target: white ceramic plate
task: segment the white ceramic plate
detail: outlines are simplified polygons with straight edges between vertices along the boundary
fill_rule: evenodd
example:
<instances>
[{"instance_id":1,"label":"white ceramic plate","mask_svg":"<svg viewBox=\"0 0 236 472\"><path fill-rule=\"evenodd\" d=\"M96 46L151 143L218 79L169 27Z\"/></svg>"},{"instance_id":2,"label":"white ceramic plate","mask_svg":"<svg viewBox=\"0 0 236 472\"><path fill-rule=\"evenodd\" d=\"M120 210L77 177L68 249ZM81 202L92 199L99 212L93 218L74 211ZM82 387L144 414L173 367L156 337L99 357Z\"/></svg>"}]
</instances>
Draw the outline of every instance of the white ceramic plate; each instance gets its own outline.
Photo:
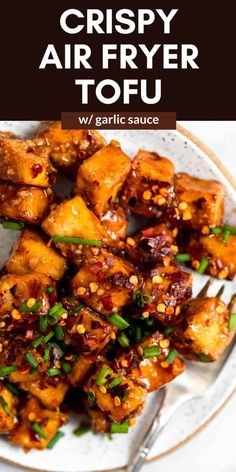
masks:
<instances>
[{"instance_id":1,"label":"white ceramic plate","mask_svg":"<svg viewBox=\"0 0 236 472\"><path fill-rule=\"evenodd\" d=\"M151 419L154 405L157 401L157 394L152 394L143 413L128 435L116 435L112 441L100 436L89 433L79 439L72 435L72 431L76 424L76 419L70 420L69 424L63 428L66 434L52 451L32 451L26 454L19 448L12 446L4 439L0 439L0 458L23 467L41 471L60 472L77 472L106 471L124 467L134 446L138 444L146 429ZM170 158L174 162L177 171L185 171L202 178L213 178L223 182L225 189L225 200L226 220L232 224L236 224L236 193L229 181L216 164L203 149L197 146L189 139L179 131L136 131L110 130L103 133L108 140L112 138L120 141L123 149L132 158L135 154L137 149L141 147L148 150L155 151ZM236 347L234 347L218 378L213 384L204 398L192 400L180 408L159 438L152 450L149 459L153 459L176 447L188 439L208 421L220 408L236 387ZM0 122L0 130L11 130L23 137L31 137L39 122ZM184 386L184 376L188 375L188 371L197 376L214 378L215 372L219 367L219 363L207 365L192 363L188 366L187 372L181 377ZM0 266L5 262L13 242L18 235L0 228ZM229 300L232 285L228 284L225 298ZM199 281L196 276L194 290L196 291L199 285ZM173 383L171 388L175 388Z\"/></svg>"}]
</instances>

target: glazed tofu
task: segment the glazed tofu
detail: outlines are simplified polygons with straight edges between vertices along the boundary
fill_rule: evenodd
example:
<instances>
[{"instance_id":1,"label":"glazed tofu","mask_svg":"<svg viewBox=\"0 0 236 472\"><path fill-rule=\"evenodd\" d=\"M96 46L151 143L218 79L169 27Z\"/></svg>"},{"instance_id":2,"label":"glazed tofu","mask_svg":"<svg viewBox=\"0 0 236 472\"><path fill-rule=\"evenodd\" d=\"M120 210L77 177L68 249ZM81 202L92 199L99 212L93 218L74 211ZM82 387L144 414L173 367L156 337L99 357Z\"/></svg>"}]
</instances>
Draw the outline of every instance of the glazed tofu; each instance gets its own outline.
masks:
<instances>
[{"instance_id":1,"label":"glazed tofu","mask_svg":"<svg viewBox=\"0 0 236 472\"><path fill-rule=\"evenodd\" d=\"M49 159L49 152L48 148L40 148L32 141L28 140L24 141L19 139L14 139L2 138L0 141L0 179L9 181L13 183L41 187L50 187L55 184L56 174L55 170L52 166Z\"/></svg>"},{"instance_id":2,"label":"glazed tofu","mask_svg":"<svg viewBox=\"0 0 236 472\"><path fill-rule=\"evenodd\" d=\"M93 369L96 365L96 355L93 353L88 355L84 354L80 354L78 358L72 365L72 370L68 375L67 377L70 384L74 387L81 387L85 382L87 378Z\"/></svg>"},{"instance_id":3,"label":"glazed tofu","mask_svg":"<svg viewBox=\"0 0 236 472\"><path fill-rule=\"evenodd\" d=\"M21 382L19 385L20 388L38 399L44 405L48 408L54 410L58 409L64 398L69 387L69 384L64 381L59 379L58 377L54 378L43 377L39 380L32 382Z\"/></svg>"},{"instance_id":4,"label":"glazed tofu","mask_svg":"<svg viewBox=\"0 0 236 472\"><path fill-rule=\"evenodd\" d=\"M48 246L43 238L37 233L31 230L24 229L19 239L15 245L9 259L5 265L5 268L8 273L19 275L34 273L41 273L47 275L53 279L58 281L63 277L67 267L66 260L51 247Z\"/></svg>"},{"instance_id":5,"label":"glazed tofu","mask_svg":"<svg viewBox=\"0 0 236 472\"><path fill-rule=\"evenodd\" d=\"M6 388L2 382L0 382L0 434L7 434L9 433L15 428L16 424L16 408L17 400L15 396Z\"/></svg>"},{"instance_id":6,"label":"glazed tofu","mask_svg":"<svg viewBox=\"0 0 236 472\"><path fill-rule=\"evenodd\" d=\"M92 428L96 433L96 431L100 433L108 433L110 432L110 428L111 422L109 419L108 415L102 411L95 405L90 405L86 397L84 400L84 405L87 413L91 421L92 427Z\"/></svg>"},{"instance_id":7,"label":"glazed tofu","mask_svg":"<svg viewBox=\"0 0 236 472\"><path fill-rule=\"evenodd\" d=\"M0 316L1 318L8 314L7 319L9 318L11 322L15 320L22 323L23 320L28 319L33 319L34 315L38 320L39 313L46 313L50 307L50 294L46 293L49 287L55 287L55 282L46 275L37 273L31 273L33 274L19 275L10 274L0 277ZM29 311L20 313L21 305L29 300L29 298L31 303L29 307ZM36 307L36 301L38 301L41 300L41 304L37 303L39 305L37 310L31 311L30 306ZM13 310L18 311L17 316Z\"/></svg>"},{"instance_id":8,"label":"glazed tofu","mask_svg":"<svg viewBox=\"0 0 236 472\"><path fill-rule=\"evenodd\" d=\"M202 257L204 254L209 260L209 266L207 267L207 271L213 276L223 279L227 278L232 280L235 275L236 271L236 235L229 235L229 236L226 242L224 242L224 234L219 235L203 236L199 240L200 246L200 254L198 251L198 258L201 253Z\"/></svg>"},{"instance_id":9,"label":"glazed tofu","mask_svg":"<svg viewBox=\"0 0 236 472\"><path fill-rule=\"evenodd\" d=\"M95 214L86 206L86 204L80 195L64 202L53 209L47 218L43 222L42 226L46 233L52 237L57 236L83 238L91 240L96 240L100 242L100 244L109 242L111 240ZM66 243L62 242L57 242L56 245L61 250L62 254L68 257L68 259L74 262L79 261L83 258L83 246L79 244Z\"/></svg>"},{"instance_id":10,"label":"glazed tofu","mask_svg":"<svg viewBox=\"0 0 236 472\"><path fill-rule=\"evenodd\" d=\"M54 411L47 409L43 406L40 403L35 397L31 397L27 402L20 412L20 422L12 433L10 439L13 444L20 446L26 451L28 451L33 448L40 450L45 449L47 445L54 436L57 431L67 420L67 415L58 411ZM45 437L43 437L36 432L33 427L37 423L43 431Z\"/></svg>"},{"instance_id":11,"label":"glazed tofu","mask_svg":"<svg viewBox=\"0 0 236 472\"><path fill-rule=\"evenodd\" d=\"M235 328L229 332L229 312L228 308L223 301L216 297L206 298L198 298L190 301L184 308L183 315L184 317L183 322L177 325L172 335L172 340L178 351L183 353L188 358L206 362L207 361L215 361L221 356L226 348L229 344L235 332Z\"/></svg>"},{"instance_id":12,"label":"glazed tofu","mask_svg":"<svg viewBox=\"0 0 236 472\"><path fill-rule=\"evenodd\" d=\"M113 311L121 311L123 307L132 301L134 291L138 289L142 281L142 277L136 273L131 263L105 250L98 248L97 254L87 258L85 263L81 267L75 276L72 280L72 289L74 294L79 296L89 306L98 312L104 315L109 315Z\"/></svg>"},{"instance_id":13,"label":"glazed tofu","mask_svg":"<svg viewBox=\"0 0 236 472\"><path fill-rule=\"evenodd\" d=\"M101 351L108 343L111 339L115 339L116 335L116 329L109 323L90 309L82 306L79 302L70 302L70 308L67 303L63 303L70 315L66 321L64 343L67 344L74 345L77 350L85 353Z\"/></svg>"},{"instance_id":14,"label":"glazed tofu","mask_svg":"<svg viewBox=\"0 0 236 472\"><path fill-rule=\"evenodd\" d=\"M19 186L0 183L0 216L9 219L14 219L33 224L40 224L47 214L50 206L54 199L53 192L49 189L45 189L27 186Z\"/></svg>"},{"instance_id":15,"label":"glazed tofu","mask_svg":"<svg viewBox=\"0 0 236 472\"><path fill-rule=\"evenodd\" d=\"M116 203L114 203L109 206L109 209L105 212L100 220L105 230L112 240L117 248L120 249L123 247L123 242L126 237L127 232L128 222L126 213L123 208Z\"/></svg>"},{"instance_id":16,"label":"glazed tofu","mask_svg":"<svg viewBox=\"0 0 236 472\"><path fill-rule=\"evenodd\" d=\"M222 224L224 213L224 187L220 182L213 180L207 180L196 178L185 173L178 173L175 178L175 188L178 218L180 222L197 230L201 230L204 226L209 227L217 226Z\"/></svg>"},{"instance_id":17,"label":"glazed tofu","mask_svg":"<svg viewBox=\"0 0 236 472\"><path fill-rule=\"evenodd\" d=\"M131 161L127 155L121 150L119 143L115 141L111 141L109 145L103 148L84 161L81 165L78 172L75 191L83 195L86 200L88 201L96 215L101 219L102 216L108 208L110 203L115 201L131 169Z\"/></svg>"},{"instance_id":18,"label":"glazed tofu","mask_svg":"<svg viewBox=\"0 0 236 472\"><path fill-rule=\"evenodd\" d=\"M128 237L126 241L126 252L128 256L134 264L147 269L159 264L163 264L163 261L173 259L178 249L176 243L173 233L164 223L160 223L160 224L142 229L142 230L132 237Z\"/></svg>"},{"instance_id":19,"label":"glazed tofu","mask_svg":"<svg viewBox=\"0 0 236 472\"><path fill-rule=\"evenodd\" d=\"M174 265L170 265L166 267L157 267L151 271L151 276L145 279L142 288L142 292L144 295L144 302L146 298L147 303L142 303L139 302L140 297L134 295L135 302L141 307L141 312L147 312L165 325L174 324L178 321L181 310L181 305L189 300L192 295L192 285L193 275L183 271L182 269Z\"/></svg>"},{"instance_id":20,"label":"glazed tofu","mask_svg":"<svg viewBox=\"0 0 236 472\"><path fill-rule=\"evenodd\" d=\"M101 136L99 132L95 130L63 130L60 122L44 122L40 126L36 140L35 140L39 146L49 146L50 150L50 157L54 165L61 170L67 172L72 172L76 170L81 162L89 156L93 154L101 148L106 145L105 139Z\"/></svg>"},{"instance_id":21,"label":"glazed tofu","mask_svg":"<svg viewBox=\"0 0 236 472\"><path fill-rule=\"evenodd\" d=\"M160 217L166 209L172 205L174 194L173 188L174 170L174 166L172 162L166 158L162 157L155 153L143 150L139 150L132 164L132 169L130 174L126 181L122 194L121 200L122 204L132 212L147 217Z\"/></svg>"}]
</instances>

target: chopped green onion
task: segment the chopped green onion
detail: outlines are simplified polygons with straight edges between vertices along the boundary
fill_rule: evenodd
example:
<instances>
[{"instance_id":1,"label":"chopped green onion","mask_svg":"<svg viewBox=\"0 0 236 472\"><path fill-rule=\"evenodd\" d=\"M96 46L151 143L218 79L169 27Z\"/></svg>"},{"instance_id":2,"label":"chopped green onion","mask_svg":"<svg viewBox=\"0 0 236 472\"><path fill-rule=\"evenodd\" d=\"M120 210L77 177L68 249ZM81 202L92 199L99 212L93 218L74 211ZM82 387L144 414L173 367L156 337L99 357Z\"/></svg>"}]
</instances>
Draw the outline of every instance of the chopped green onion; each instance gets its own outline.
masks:
<instances>
[{"instance_id":1,"label":"chopped green onion","mask_svg":"<svg viewBox=\"0 0 236 472\"><path fill-rule=\"evenodd\" d=\"M95 402L96 397L94 393L92 392L88 392L87 398L89 407L93 407Z\"/></svg>"},{"instance_id":2,"label":"chopped green onion","mask_svg":"<svg viewBox=\"0 0 236 472\"><path fill-rule=\"evenodd\" d=\"M1 224L4 229L13 230L21 231L23 229L24 225L24 223L20 222L7 221L3 221Z\"/></svg>"},{"instance_id":3,"label":"chopped green onion","mask_svg":"<svg viewBox=\"0 0 236 472\"><path fill-rule=\"evenodd\" d=\"M106 367L102 367L99 373L95 382L96 385L102 385L106 384L107 380L107 377L113 373L112 369Z\"/></svg>"},{"instance_id":4,"label":"chopped green onion","mask_svg":"<svg viewBox=\"0 0 236 472\"><path fill-rule=\"evenodd\" d=\"M61 438L66 434L61 431L57 431L53 438L51 439L47 445L47 449L53 449L53 448L60 438Z\"/></svg>"},{"instance_id":5,"label":"chopped green onion","mask_svg":"<svg viewBox=\"0 0 236 472\"><path fill-rule=\"evenodd\" d=\"M167 336L173 333L175 329L175 328L171 326L167 326L169 327L166 327L164 331L164 335Z\"/></svg>"},{"instance_id":6,"label":"chopped green onion","mask_svg":"<svg viewBox=\"0 0 236 472\"><path fill-rule=\"evenodd\" d=\"M44 315L40 315L39 322L39 328L40 332L45 332L47 328L48 322L47 317Z\"/></svg>"},{"instance_id":7,"label":"chopped green onion","mask_svg":"<svg viewBox=\"0 0 236 472\"><path fill-rule=\"evenodd\" d=\"M80 436L84 435L85 434L91 430L91 426L89 425L84 425L82 426L81 426L73 431L73 434L79 437Z\"/></svg>"},{"instance_id":8,"label":"chopped green onion","mask_svg":"<svg viewBox=\"0 0 236 472\"><path fill-rule=\"evenodd\" d=\"M191 255L187 253L180 253L176 254L175 258L176 262L187 262L191 260Z\"/></svg>"},{"instance_id":9,"label":"chopped green onion","mask_svg":"<svg viewBox=\"0 0 236 472\"><path fill-rule=\"evenodd\" d=\"M80 310L81 312L81 310L84 306L85 305L81 304L79 305L71 312L71 316L75 316Z\"/></svg>"},{"instance_id":10,"label":"chopped green onion","mask_svg":"<svg viewBox=\"0 0 236 472\"><path fill-rule=\"evenodd\" d=\"M54 330L55 336L57 340L61 340L64 339L64 331L62 326L57 325L57 326L54 327Z\"/></svg>"},{"instance_id":11,"label":"chopped green onion","mask_svg":"<svg viewBox=\"0 0 236 472\"><path fill-rule=\"evenodd\" d=\"M93 239L89 239L77 237L69 237L59 236L55 236L51 239L55 242L62 242L75 244L86 245L97 246L101 246L102 243L101 240Z\"/></svg>"},{"instance_id":12,"label":"chopped green onion","mask_svg":"<svg viewBox=\"0 0 236 472\"><path fill-rule=\"evenodd\" d=\"M9 375L17 370L15 365L14 367L12 364L12 366L8 366L1 368L0 369L0 377L5 377Z\"/></svg>"},{"instance_id":13,"label":"chopped green onion","mask_svg":"<svg viewBox=\"0 0 236 472\"><path fill-rule=\"evenodd\" d=\"M72 371L72 367L70 363L63 361L61 362L61 366L63 370L66 374L68 374Z\"/></svg>"},{"instance_id":14,"label":"chopped green onion","mask_svg":"<svg viewBox=\"0 0 236 472\"><path fill-rule=\"evenodd\" d=\"M50 308L49 312L49 316L56 316L56 315L59 309L60 310L62 308L62 304L61 303L57 303L51 308Z\"/></svg>"},{"instance_id":15,"label":"chopped green onion","mask_svg":"<svg viewBox=\"0 0 236 472\"><path fill-rule=\"evenodd\" d=\"M220 235L223 231L224 230L220 227L214 227L216 228L211 228L211 233L215 235Z\"/></svg>"},{"instance_id":16,"label":"chopped green onion","mask_svg":"<svg viewBox=\"0 0 236 472\"><path fill-rule=\"evenodd\" d=\"M57 319L62 316L62 315L66 313L66 311L62 305L61 303L57 303L49 310L49 314L48 323L51 325L53 325L57 323Z\"/></svg>"},{"instance_id":17,"label":"chopped green onion","mask_svg":"<svg viewBox=\"0 0 236 472\"><path fill-rule=\"evenodd\" d=\"M25 356L26 361L34 368L37 367L38 363L38 361L32 354L28 353L26 353Z\"/></svg>"},{"instance_id":18,"label":"chopped green onion","mask_svg":"<svg viewBox=\"0 0 236 472\"><path fill-rule=\"evenodd\" d=\"M21 312L24 313L33 313L37 312L40 307L42 304L42 300L36 300L33 306L28 308L27 301L21 304L20 309Z\"/></svg>"},{"instance_id":19,"label":"chopped green onion","mask_svg":"<svg viewBox=\"0 0 236 472\"><path fill-rule=\"evenodd\" d=\"M44 351L44 353L43 358L45 362L48 362L49 361L50 353L50 348L48 347L46 347Z\"/></svg>"},{"instance_id":20,"label":"chopped green onion","mask_svg":"<svg viewBox=\"0 0 236 472\"><path fill-rule=\"evenodd\" d=\"M152 296L145 292L139 291L141 290L136 290L133 295L133 299L139 306L144 307L145 304L147 304L152 301Z\"/></svg>"},{"instance_id":21,"label":"chopped green onion","mask_svg":"<svg viewBox=\"0 0 236 472\"><path fill-rule=\"evenodd\" d=\"M5 385L6 388L12 393L17 396L20 396L21 394L20 390L13 384L9 382L6 382Z\"/></svg>"},{"instance_id":22,"label":"chopped green onion","mask_svg":"<svg viewBox=\"0 0 236 472\"><path fill-rule=\"evenodd\" d=\"M150 327L153 326L154 320L151 318L147 318L145 322L146 322L146 325Z\"/></svg>"},{"instance_id":23,"label":"chopped green onion","mask_svg":"<svg viewBox=\"0 0 236 472\"><path fill-rule=\"evenodd\" d=\"M166 359L166 363L167 362L170 364L172 364L175 359L178 355L178 351L176 349L172 349L168 355Z\"/></svg>"},{"instance_id":24,"label":"chopped green onion","mask_svg":"<svg viewBox=\"0 0 236 472\"><path fill-rule=\"evenodd\" d=\"M140 326L136 326L135 331L135 339L137 343L141 342L142 338L142 330Z\"/></svg>"},{"instance_id":25,"label":"chopped green onion","mask_svg":"<svg viewBox=\"0 0 236 472\"><path fill-rule=\"evenodd\" d=\"M112 325L116 326L118 329L123 330L129 327L129 323L125 320L119 315L117 313L113 313L108 319Z\"/></svg>"},{"instance_id":26,"label":"chopped green onion","mask_svg":"<svg viewBox=\"0 0 236 472\"><path fill-rule=\"evenodd\" d=\"M47 288L46 288L45 292L48 294L50 294L54 292L55 292L56 288L54 287L49 287Z\"/></svg>"},{"instance_id":27,"label":"chopped green onion","mask_svg":"<svg viewBox=\"0 0 236 472\"><path fill-rule=\"evenodd\" d=\"M121 424L120 424L113 422L111 424L111 432L112 434L119 433L128 433L129 429L129 425L128 421L125 422Z\"/></svg>"},{"instance_id":28,"label":"chopped green onion","mask_svg":"<svg viewBox=\"0 0 236 472\"><path fill-rule=\"evenodd\" d=\"M42 335L40 336L39 336L33 341L32 342L30 345L30 347L36 348L40 345L41 345L44 340L44 336Z\"/></svg>"},{"instance_id":29,"label":"chopped green onion","mask_svg":"<svg viewBox=\"0 0 236 472\"><path fill-rule=\"evenodd\" d=\"M205 257L202 257L201 262L200 260L200 264L197 270L197 273L201 275L204 274L204 273L207 268L209 264L209 260Z\"/></svg>"},{"instance_id":30,"label":"chopped green onion","mask_svg":"<svg viewBox=\"0 0 236 472\"><path fill-rule=\"evenodd\" d=\"M39 424L35 422L36 423L32 423L31 426L34 431L35 432L41 437L45 439L49 438L48 437L48 434L41 428Z\"/></svg>"},{"instance_id":31,"label":"chopped green onion","mask_svg":"<svg viewBox=\"0 0 236 472\"><path fill-rule=\"evenodd\" d=\"M49 342L54 335L54 333L55 332L51 331L45 336L44 337L44 342L45 344L48 343L48 340Z\"/></svg>"},{"instance_id":32,"label":"chopped green onion","mask_svg":"<svg viewBox=\"0 0 236 472\"><path fill-rule=\"evenodd\" d=\"M60 346L55 342L51 342L47 345L50 347L52 347L52 348L57 350L59 357L62 357L64 353Z\"/></svg>"},{"instance_id":33,"label":"chopped green onion","mask_svg":"<svg viewBox=\"0 0 236 472\"><path fill-rule=\"evenodd\" d=\"M223 228L224 231L229 231L230 234L235 235L236 235L236 228L229 225L224 225Z\"/></svg>"},{"instance_id":34,"label":"chopped green onion","mask_svg":"<svg viewBox=\"0 0 236 472\"><path fill-rule=\"evenodd\" d=\"M228 323L228 328L231 333L232 330L233 332L236 326L236 312L233 312L232 314L231 312Z\"/></svg>"},{"instance_id":35,"label":"chopped green onion","mask_svg":"<svg viewBox=\"0 0 236 472\"><path fill-rule=\"evenodd\" d=\"M225 245L228 241L230 236L230 232L227 230L225 231L224 231L222 239L222 243L225 243Z\"/></svg>"},{"instance_id":36,"label":"chopped green onion","mask_svg":"<svg viewBox=\"0 0 236 472\"><path fill-rule=\"evenodd\" d=\"M197 353L197 357L199 361L206 363L211 362L211 358L210 360L209 357L206 355L202 353L198 354Z\"/></svg>"},{"instance_id":37,"label":"chopped green onion","mask_svg":"<svg viewBox=\"0 0 236 472\"><path fill-rule=\"evenodd\" d=\"M125 333L121 333L117 339L117 340L121 346L125 348L129 346L129 339L126 335Z\"/></svg>"},{"instance_id":38,"label":"chopped green onion","mask_svg":"<svg viewBox=\"0 0 236 472\"><path fill-rule=\"evenodd\" d=\"M157 357L161 354L160 348L157 346L152 346L148 347L144 347L143 350L143 358L146 359L150 358Z\"/></svg>"},{"instance_id":39,"label":"chopped green onion","mask_svg":"<svg viewBox=\"0 0 236 472\"><path fill-rule=\"evenodd\" d=\"M115 377L108 385L108 387L112 389L113 388L119 385L123 380L123 378L121 377Z\"/></svg>"},{"instance_id":40,"label":"chopped green onion","mask_svg":"<svg viewBox=\"0 0 236 472\"><path fill-rule=\"evenodd\" d=\"M61 374L61 370L57 368L51 368L47 370L46 373L49 376L56 376Z\"/></svg>"},{"instance_id":41,"label":"chopped green onion","mask_svg":"<svg viewBox=\"0 0 236 472\"><path fill-rule=\"evenodd\" d=\"M4 398L3 396L0 396L0 402L2 406L3 409L8 416L13 416L13 414L11 410L9 408L8 403Z\"/></svg>"}]
</instances>

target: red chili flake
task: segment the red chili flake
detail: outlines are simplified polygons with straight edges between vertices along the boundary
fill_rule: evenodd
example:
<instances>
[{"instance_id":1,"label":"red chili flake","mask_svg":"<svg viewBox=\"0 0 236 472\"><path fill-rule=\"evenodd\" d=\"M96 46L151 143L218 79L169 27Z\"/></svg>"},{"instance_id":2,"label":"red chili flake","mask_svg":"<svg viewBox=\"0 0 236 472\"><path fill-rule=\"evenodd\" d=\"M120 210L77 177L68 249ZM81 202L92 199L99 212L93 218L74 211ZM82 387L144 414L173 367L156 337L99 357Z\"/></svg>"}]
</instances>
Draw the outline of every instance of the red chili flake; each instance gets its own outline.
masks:
<instances>
[{"instance_id":1,"label":"red chili flake","mask_svg":"<svg viewBox=\"0 0 236 472\"><path fill-rule=\"evenodd\" d=\"M107 311L111 311L113 308L113 304L112 299L110 295L108 295L103 297L102 296L101 301L104 307Z\"/></svg>"},{"instance_id":2,"label":"red chili flake","mask_svg":"<svg viewBox=\"0 0 236 472\"><path fill-rule=\"evenodd\" d=\"M104 273L100 270L97 274L97 281L100 283L104 283L106 282L106 278Z\"/></svg>"},{"instance_id":3,"label":"red chili flake","mask_svg":"<svg viewBox=\"0 0 236 472\"><path fill-rule=\"evenodd\" d=\"M42 165L38 163L33 165L31 171L32 169L32 173L34 179L35 178L41 173L42 173L43 169Z\"/></svg>"},{"instance_id":4,"label":"red chili flake","mask_svg":"<svg viewBox=\"0 0 236 472\"><path fill-rule=\"evenodd\" d=\"M142 235L143 236L147 237L151 237L154 236L154 228L152 227L148 228L147 228L141 231Z\"/></svg>"}]
</instances>

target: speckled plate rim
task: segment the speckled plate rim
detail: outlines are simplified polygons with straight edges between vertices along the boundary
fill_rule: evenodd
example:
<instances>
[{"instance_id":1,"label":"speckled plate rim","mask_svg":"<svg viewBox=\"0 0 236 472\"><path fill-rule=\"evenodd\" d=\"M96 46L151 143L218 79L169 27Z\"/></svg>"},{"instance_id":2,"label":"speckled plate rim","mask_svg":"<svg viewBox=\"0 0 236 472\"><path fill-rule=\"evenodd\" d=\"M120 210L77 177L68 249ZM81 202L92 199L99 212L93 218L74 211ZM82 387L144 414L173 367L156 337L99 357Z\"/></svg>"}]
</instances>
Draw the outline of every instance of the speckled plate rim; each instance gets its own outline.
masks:
<instances>
[{"instance_id":1,"label":"speckled plate rim","mask_svg":"<svg viewBox=\"0 0 236 472\"><path fill-rule=\"evenodd\" d=\"M235 192L236 192L236 181L231 175L214 152L213 152L200 140L194 135L181 125L177 123L176 130L196 146L214 163L224 176ZM192 439L199 433L222 411L224 407L233 396L236 392L236 388L234 388L223 402L206 421L201 424L194 432L174 446L170 448L164 452L157 455L147 460L146 463L151 463L156 461L170 454L178 449L183 446ZM4 463L16 467L21 470L36 472L48 472L46 469L44 470L21 465L21 464L5 458L0 455L0 460ZM118 472L124 470L124 468L117 467L119 468L106 469L102 472ZM94 470L90 472L99 472Z\"/></svg>"}]
</instances>

